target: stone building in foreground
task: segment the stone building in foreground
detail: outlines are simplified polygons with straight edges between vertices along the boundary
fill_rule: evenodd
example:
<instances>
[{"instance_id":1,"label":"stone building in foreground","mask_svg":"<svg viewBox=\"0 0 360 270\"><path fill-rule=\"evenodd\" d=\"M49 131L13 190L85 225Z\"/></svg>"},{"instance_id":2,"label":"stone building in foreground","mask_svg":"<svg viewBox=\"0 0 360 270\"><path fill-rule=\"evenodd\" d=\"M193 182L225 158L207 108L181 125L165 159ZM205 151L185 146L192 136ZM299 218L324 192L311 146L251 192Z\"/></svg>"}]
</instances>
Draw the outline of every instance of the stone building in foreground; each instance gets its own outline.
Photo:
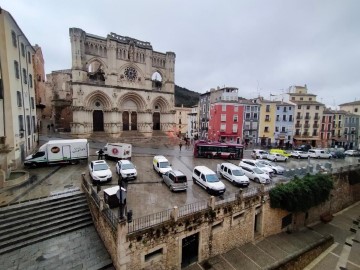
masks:
<instances>
[{"instance_id":1,"label":"stone building in foreground","mask_svg":"<svg viewBox=\"0 0 360 270\"><path fill-rule=\"evenodd\" d=\"M125 132L135 130L147 136L151 136L154 130L160 130L164 132L173 132L175 122L174 117L175 113L174 104L174 91L175 53L171 52L162 53L154 51L151 44L130 37L126 37L111 33L105 37L95 36L77 28L70 28L69 32L70 36L72 53L72 77L71 81L72 97L71 109L73 114L73 119L70 124L71 132L75 135L86 137L97 131L102 131L114 137L118 137Z\"/></svg>"}]
</instances>

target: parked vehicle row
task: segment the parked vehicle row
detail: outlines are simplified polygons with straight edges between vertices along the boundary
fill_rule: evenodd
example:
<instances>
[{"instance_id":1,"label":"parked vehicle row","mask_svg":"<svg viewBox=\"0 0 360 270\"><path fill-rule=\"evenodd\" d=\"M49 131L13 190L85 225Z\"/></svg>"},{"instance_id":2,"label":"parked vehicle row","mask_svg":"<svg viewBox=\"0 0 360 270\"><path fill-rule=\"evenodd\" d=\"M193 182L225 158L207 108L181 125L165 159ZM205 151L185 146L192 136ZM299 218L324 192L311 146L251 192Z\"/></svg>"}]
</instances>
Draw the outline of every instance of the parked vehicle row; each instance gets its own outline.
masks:
<instances>
[{"instance_id":1,"label":"parked vehicle row","mask_svg":"<svg viewBox=\"0 0 360 270\"><path fill-rule=\"evenodd\" d=\"M260 149L256 149L251 153L251 157L255 159L266 159L277 162L278 161L282 161L286 162L287 161L290 154L283 150L279 149L272 149L271 148L270 153L266 151Z\"/></svg>"}]
</instances>

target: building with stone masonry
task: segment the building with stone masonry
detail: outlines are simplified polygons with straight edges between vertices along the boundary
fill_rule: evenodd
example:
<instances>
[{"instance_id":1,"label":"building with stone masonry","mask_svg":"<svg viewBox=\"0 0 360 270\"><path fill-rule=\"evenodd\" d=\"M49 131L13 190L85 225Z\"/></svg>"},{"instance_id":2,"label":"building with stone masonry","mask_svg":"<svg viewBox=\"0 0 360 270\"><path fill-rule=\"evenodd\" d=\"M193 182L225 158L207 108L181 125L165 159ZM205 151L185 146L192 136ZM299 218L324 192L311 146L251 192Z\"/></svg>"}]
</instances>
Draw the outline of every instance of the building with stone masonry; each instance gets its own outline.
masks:
<instances>
[{"instance_id":1,"label":"building with stone masonry","mask_svg":"<svg viewBox=\"0 0 360 270\"><path fill-rule=\"evenodd\" d=\"M42 125L42 119L51 117L52 110L51 109L51 92L46 91L45 72L45 62L43 57L42 50L40 46L36 44L34 47L35 53L33 56L34 70L35 74L34 74L35 96L36 94L35 100L37 112L38 125L40 129Z\"/></svg>"},{"instance_id":2,"label":"building with stone masonry","mask_svg":"<svg viewBox=\"0 0 360 270\"><path fill-rule=\"evenodd\" d=\"M360 129L360 115L348 112L345 114L344 125L344 140L345 138L344 147L346 149L360 149L359 139Z\"/></svg>"},{"instance_id":3,"label":"building with stone masonry","mask_svg":"<svg viewBox=\"0 0 360 270\"><path fill-rule=\"evenodd\" d=\"M46 92L49 96L46 101L51 101L46 104L51 108L50 115L46 113L46 117L49 117L50 122L54 124L56 130L63 131L70 131L70 127L73 118L73 114L71 109L72 101L72 93L71 84L72 72L70 69L62 70L53 71L49 74L46 75Z\"/></svg>"},{"instance_id":4,"label":"building with stone masonry","mask_svg":"<svg viewBox=\"0 0 360 270\"><path fill-rule=\"evenodd\" d=\"M10 174L11 170L15 169L21 166L23 161L27 155L31 154L38 144L38 140L37 119L35 103L35 88L34 79L35 71L33 58L35 50L24 33L10 13L0 7L0 108L0 180L5 180Z\"/></svg>"},{"instance_id":5,"label":"building with stone masonry","mask_svg":"<svg viewBox=\"0 0 360 270\"><path fill-rule=\"evenodd\" d=\"M73 119L70 125L72 134L84 137L89 136L94 132L102 131L115 138L125 132L134 130L148 136L152 135L153 130L160 130L164 132L173 132L175 123L174 119L175 111L174 105L175 53L171 52L162 53L154 51L150 43L111 33L106 38L90 34L78 28L70 28L69 32L71 41L72 59L72 76L71 81L72 101L71 110L73 114Z\"/></svg>"}]
</instances>

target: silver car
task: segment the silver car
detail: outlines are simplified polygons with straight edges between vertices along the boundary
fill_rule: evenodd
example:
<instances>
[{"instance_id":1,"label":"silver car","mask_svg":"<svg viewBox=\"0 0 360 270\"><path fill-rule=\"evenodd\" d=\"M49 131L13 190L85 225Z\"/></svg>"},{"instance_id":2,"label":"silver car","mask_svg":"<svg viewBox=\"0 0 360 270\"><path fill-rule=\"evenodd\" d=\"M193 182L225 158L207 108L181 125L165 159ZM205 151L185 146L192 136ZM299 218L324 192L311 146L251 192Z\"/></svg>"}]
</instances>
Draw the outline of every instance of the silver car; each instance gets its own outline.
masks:
<instances>
[{"instance_id":1,"label":"silver car","mask_svg":"<svg viewBox=\"0 0 360 270\"><path fill-rule=\"evenodd\" d=\"M281 166L276 164L269 161L264 160L260 160L257 162L261 163L270 168L273 169L274 173L277 174L283 174L285 170L284 167Z\"/></svg>"},{"instance_id":2,"label":"silver car","mask_svg":"<svg viewBox=\"0 0 360 270\"><path fill-rule=\"evenodd\" d=\"M186 191L187 187L187 177L181 171L177 170L170 170L162 175L164 183L168 186L171 191Z\"/></svg>"}]
</instances>

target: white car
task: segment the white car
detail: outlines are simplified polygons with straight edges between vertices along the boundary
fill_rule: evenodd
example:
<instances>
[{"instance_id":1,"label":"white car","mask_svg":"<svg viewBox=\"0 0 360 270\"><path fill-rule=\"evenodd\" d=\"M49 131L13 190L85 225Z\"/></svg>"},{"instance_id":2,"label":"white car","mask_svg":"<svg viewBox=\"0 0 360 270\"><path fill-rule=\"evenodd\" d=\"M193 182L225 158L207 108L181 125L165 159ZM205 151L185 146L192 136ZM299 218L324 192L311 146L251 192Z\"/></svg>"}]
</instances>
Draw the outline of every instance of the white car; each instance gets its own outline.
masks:
<instances>
[{"instance_id":1,"label":"white car","mask_svg":"<svg viewBox=\"0 0 360 270\"><path fill-rule=\"evenodd\" d=\"M116 164L116 171L118 175L121 175L122 179L127 180L132 179L136 179L137 177L137 172L136 168L132 162L128 160L119 160Z\"/></svg>"},{"instance_id":2,"label":"white car","mask_svg":"<svg viewBox=\"0 0 360 270\"><path fill-rule=\"evenodd\" d=\"M239 163L239 166L243 166L256 167L262 170L266 173L271 177L274 173L273 169L272 169L261 163L257 160L246 159L242 159Z\"/></svg>"},{"instance_id":3,"label":"white car","mask_svg":"<svg viewBox=\"0 0 360 270\"><path fill-rule=\"evenodd\" d=\"M105 160L95 160L97 161L92 161L89 165L89 175L94 184L95 183L107 182L112 180L112 173L109 166L108 165Z\"/></svg>"},{"instance_id":4,"label":"white car","mask_svg":"<svg viewBox=\"0 0 360 270\"><path fill-rule=\"evenodd\" d=\"M238 185L247 187L249 184L249 179L241 168L231 163L221 163L223 164L218 164L219 172L222 177L228 180L235 185Z\"/></svg>"},{"instance_id":5,"label":"white car","mask_svg":"<svg viewBox=\"0 0 360 270\"><path fill-rule=\"evenodd\" d=\"M269 154L267 157L268 160L275 161L275 162L278 161L285 161L285 163L288 159L288 157L282 155L277 153L272 153L274 154Z\"/></svg>"},{"instance_id":6,"label":"white car","mask_svg":"<svg viewBox=\"0 0 360 270\"><path fill-rule=\"evenodd\" d=\"M261 163L270 168L273 169L274 173L277 174L283 174L285 170L284 167L281 166L266 160L259 160L259 163Z\"/></svg>"},{"instance_id":7,"label":"white car","mask_svg":"<svg viewBox=\"0 0 360 270\"><path fill-rule=\"evenodd\" d=\"M359 156L360 154L360 152L356 150L347 150L343 153L347 156Z\"/></svg>"},{"instance_id":8,"label":"white car","mask_svg":"<svg viewBox=\"0 0 360 270\"><path fill-rule=\"evenodd\" d=\"M332 157L331 153L328 152L322 149L310 149L308 152L311 158L324 158L331 159Z\"/></svg>"},{"instance_id":9,"label":"white car","mask_svg":"<svg viewBox=\"0 0 360 270\"><path fill-rule=\"evenodd\" d=\"M260 149L254 149L251 154L251 157L255 159L266 159L268 154L269 153L265 151Z\"/></svg>"},{"instance_id":10,"label":"white car","mask_svg":"<svg viewBox=\"0 0 360 270\"><path fill-rule=\"evenodd\" d=\"M256 182L263 184L270 183L271 181L269 175L260 169L256 167L252 167L243 165L241 167L248 178Z\"/></svg>"},{"instance_id":11,"label":"white car","mask_svg":"<svg viewBox=\"0 0 360 270\"><path fill-rule=\"evenodd\" d=\"M290 157L299 158L297 159L303 158L307 158L309 157L309 153L308 152L300 151L293 151L290 153Z\"/></svg>"}]
</instances>

